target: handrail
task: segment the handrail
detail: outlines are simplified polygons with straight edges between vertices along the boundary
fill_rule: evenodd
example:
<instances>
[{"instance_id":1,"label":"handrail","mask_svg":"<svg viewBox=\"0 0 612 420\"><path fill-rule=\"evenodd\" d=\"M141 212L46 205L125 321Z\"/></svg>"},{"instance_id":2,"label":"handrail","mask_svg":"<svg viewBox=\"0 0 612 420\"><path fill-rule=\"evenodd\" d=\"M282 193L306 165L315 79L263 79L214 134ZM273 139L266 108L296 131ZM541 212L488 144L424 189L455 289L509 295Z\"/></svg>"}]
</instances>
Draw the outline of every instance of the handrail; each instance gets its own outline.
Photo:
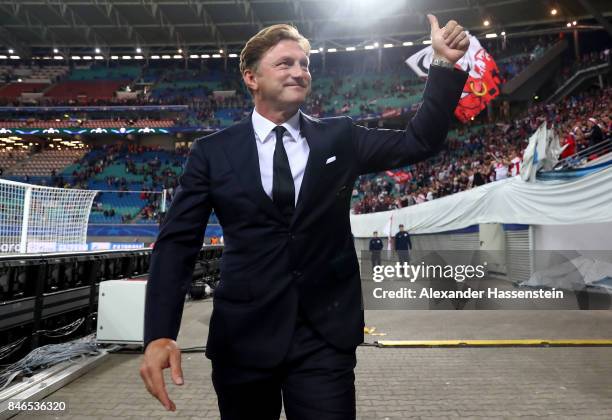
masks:
<instances>
[{"instance_id":1,"label":"handrail","mask_svg":"<svg viewBox=\"0 0 612 420\"><path fill-rule=\"evenodd\" d=\"M606 62L585 68L578 71L564 83L548 98L546 102L550 103L554 102L562 97L563 92L574 84L575 82L580 81L580 82L590 76L595 76L591 73L596 73L609 67L611 62Z\"/></svg>"},{"instance_id":2,"label":"handrail","mask_svg":"<svg viewBox=\"0 0 612 420\"><path fill-rule=\"evenodd\" d=\"M601 155L605 155L612 152L612 137L607 139L592 146L590 146L576 153L557 162L553 169L554 170L562 169L566 168L575 167L579 164L586 158L594 154Z\"/></svg>"}]
</instances>

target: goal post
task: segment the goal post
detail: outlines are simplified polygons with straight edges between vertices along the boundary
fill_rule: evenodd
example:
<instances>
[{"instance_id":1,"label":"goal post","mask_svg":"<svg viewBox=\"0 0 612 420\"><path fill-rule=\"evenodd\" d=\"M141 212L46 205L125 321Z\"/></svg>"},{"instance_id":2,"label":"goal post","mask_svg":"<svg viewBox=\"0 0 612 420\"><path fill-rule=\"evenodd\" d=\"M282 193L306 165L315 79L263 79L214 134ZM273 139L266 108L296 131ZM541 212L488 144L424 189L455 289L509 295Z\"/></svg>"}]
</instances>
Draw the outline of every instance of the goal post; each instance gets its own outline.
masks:
<instances>
[{"instance_id":1,"label":"goal post","mask_svg":"<svg viewBox=\"0 0 612 420\"><path fill-rule=\"evenodd\" d=\"M99 191L91 190L69 189L41 186L0 179L0 254L48 252L55 252L59 246L76 246L86 244L88 221L94 197Z\"/></svg>"}]
</instances>

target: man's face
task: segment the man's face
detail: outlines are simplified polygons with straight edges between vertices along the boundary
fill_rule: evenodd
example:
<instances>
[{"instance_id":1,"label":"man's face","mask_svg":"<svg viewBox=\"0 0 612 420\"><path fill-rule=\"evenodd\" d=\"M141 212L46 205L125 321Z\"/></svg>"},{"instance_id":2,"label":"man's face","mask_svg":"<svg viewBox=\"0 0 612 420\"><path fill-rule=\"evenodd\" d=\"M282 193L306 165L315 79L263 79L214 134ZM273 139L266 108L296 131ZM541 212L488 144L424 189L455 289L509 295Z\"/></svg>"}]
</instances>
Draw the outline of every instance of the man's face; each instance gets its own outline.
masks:
<instances>
[{"instance_id":1,"label":"man's face","mask_svg":"<svg viewBox=\"0 0 612 420\"><path fill-rule=\"evenodd\" d=\"M299 106L305 101L311 87L311 76L309 72L309 58L297 42L292 40L283 40L266 52L260 60L256 70L251 73L248 69L244 74L245 83L251 88L255 97L276 109L280 109L290 106Z\"/></svg>"}]
</instances>

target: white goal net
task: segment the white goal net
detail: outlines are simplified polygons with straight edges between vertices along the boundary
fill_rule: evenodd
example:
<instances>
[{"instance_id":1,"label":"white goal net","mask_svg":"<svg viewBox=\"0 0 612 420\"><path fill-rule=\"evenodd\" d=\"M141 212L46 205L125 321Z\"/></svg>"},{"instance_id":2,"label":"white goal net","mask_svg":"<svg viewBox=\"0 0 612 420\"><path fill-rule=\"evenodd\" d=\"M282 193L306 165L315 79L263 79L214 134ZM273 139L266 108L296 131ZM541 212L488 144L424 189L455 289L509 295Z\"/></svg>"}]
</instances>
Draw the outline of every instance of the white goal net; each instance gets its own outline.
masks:
<instances>
[{"instance_id":1,"label":"white goal net","mask_svg":"<svg viewBox=\"0 0 612 420\"><path fill-rule=\"evenodd\" d=\"M86 244L88 221L92 204L96 191L57 188L40 186L0 179L0 254L54 252L71 247Z\"/></svg>"}]
</instances>

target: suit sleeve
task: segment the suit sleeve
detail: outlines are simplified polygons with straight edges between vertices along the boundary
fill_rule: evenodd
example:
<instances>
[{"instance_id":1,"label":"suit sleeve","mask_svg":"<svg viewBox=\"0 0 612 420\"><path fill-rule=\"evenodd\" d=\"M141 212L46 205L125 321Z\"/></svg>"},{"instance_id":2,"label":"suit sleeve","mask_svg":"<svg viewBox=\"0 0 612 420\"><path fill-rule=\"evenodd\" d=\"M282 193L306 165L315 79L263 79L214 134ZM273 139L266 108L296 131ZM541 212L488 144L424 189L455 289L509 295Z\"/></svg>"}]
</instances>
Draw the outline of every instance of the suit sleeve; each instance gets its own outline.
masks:
<instances>
[{"instance_id":1,"label":"suit sleeve","mask_svg":"<svg viewBox=\"0 0 612 420\"><path fill-rule=\"evenodd\" d=\"M152 341L159 338L177 338L182 316L185 296L189 289L191 282L196 258L202 246L205 228L211 212L211 206L209 196L209 184L208 165L202 149L201 139L193 143L174 197L162 224L152 252L149 275L146 291L144 326L144 348Z\"/></svg>"},{"instance_id":2,"label":"suit sleeve","mask_svg":"<svg viewBox=\"0 0 612 420\"><path fill-rule=\"evenodd\" d=\"M405 130L369 129L352 123L352 137L355 144L357 159L357 174L365 174L408 165L425 159L433 155L443 148L452 116L458 102L467 78L467 73L456 69L447 69L436 66L431 66L429 72L428 78L423 95L423 101L415 116L411 120Z\"/></svg>"}]
</instances>

